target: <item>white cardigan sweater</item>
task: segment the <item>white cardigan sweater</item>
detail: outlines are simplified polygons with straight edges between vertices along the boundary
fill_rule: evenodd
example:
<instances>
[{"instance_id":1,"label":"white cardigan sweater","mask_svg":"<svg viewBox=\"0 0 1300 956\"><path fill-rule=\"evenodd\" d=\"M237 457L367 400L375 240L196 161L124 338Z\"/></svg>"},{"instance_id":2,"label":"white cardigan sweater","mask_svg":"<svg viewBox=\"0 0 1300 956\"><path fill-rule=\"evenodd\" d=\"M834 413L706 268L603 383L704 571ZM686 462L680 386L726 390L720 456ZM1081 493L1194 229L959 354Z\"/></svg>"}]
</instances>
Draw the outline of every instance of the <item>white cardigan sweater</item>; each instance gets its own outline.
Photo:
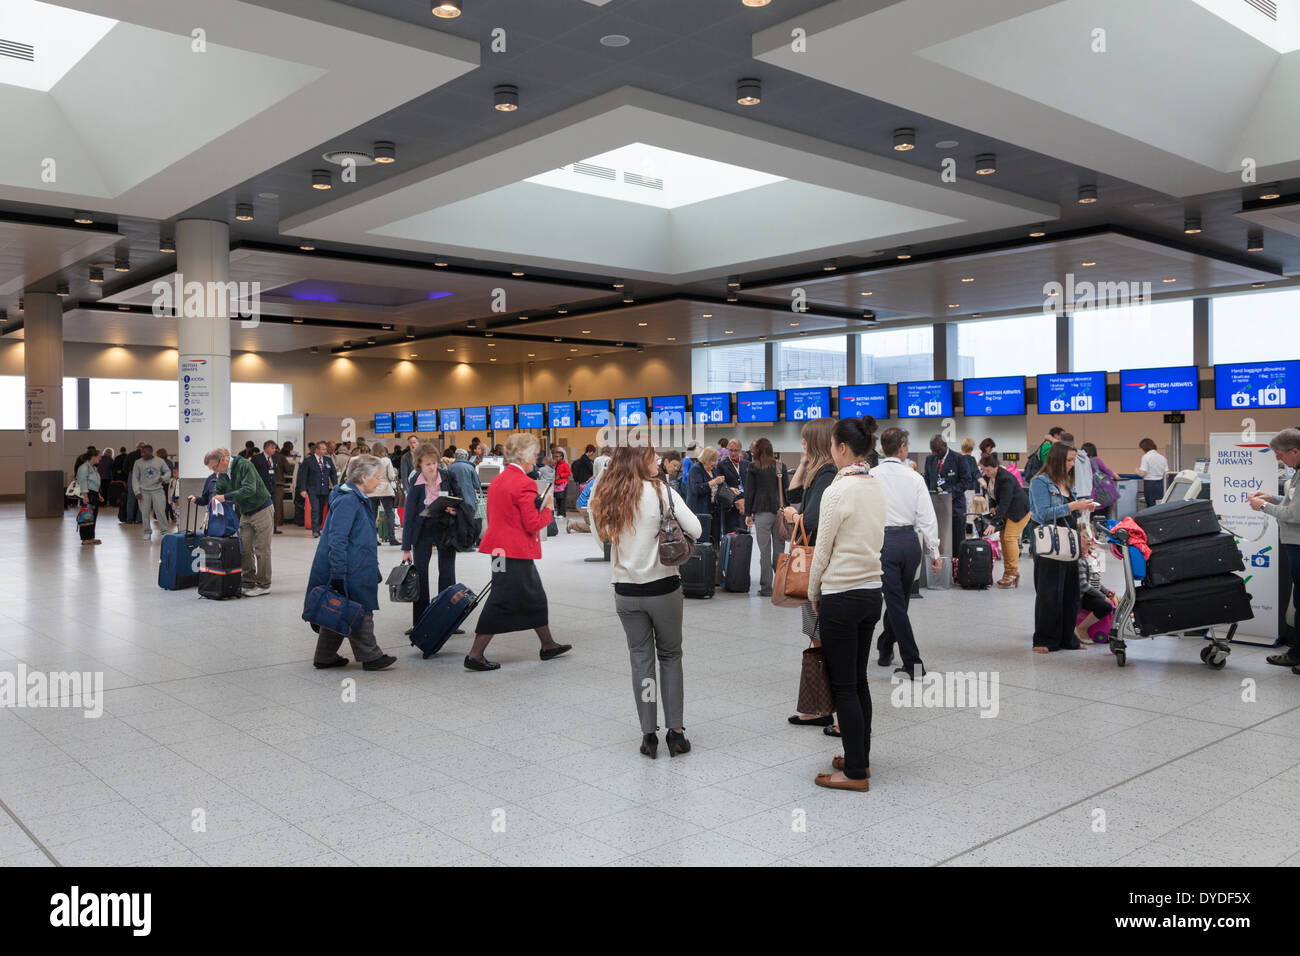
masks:
<instances>
[{"instance_id":1,"label":"white cardigan sweater","mask_svg":"<svg viewBox=\"0 0 1300 956\"><path fill-rule=\"evenodd\" d=\"M611 562L612 582L642 584L678 576L678 569L661 564L658 559L658 533L660 525L660 500L666 517L670 513L669 499L676 518L684 533L692 539L698 539L703 531L700 521L676 492L657 482L643 481L637 516L631 527L623 529L618 544L611 547ZM591 524L593 534L603 543L607 538L597 526L593 516Z\"/></svg>"},{"instance_id":2,"label":"white cardigan sweater","mask_svg":"<svg viewBox=\"0 0 1300 956\"><path fill-rule=\"evenodd\" d=\"M886 515L886 499L882 485L871 475L838 475L821 498L819 522L809 581L809 600L816 602L825 593L879 586L882 572L880 554L883 544Z\"/></svg>"}]
</instances>

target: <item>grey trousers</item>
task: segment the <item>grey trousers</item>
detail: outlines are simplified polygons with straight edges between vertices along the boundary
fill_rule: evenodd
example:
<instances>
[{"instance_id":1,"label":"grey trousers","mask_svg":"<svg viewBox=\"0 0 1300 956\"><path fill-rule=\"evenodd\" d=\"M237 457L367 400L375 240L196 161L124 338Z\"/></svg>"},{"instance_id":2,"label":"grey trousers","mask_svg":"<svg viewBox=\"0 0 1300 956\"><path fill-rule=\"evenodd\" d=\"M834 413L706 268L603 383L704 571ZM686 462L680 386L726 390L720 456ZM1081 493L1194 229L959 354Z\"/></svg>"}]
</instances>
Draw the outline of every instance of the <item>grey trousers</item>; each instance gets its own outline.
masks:
<instances>
[{"instance_id":1,"label":"grey trousers","mask_svg":"<svg viewBox=\"0 0 1300 956\"><path fill-rule=\"evenodd\" d=\"M268 505L256 513L240 516L239 534L242 546L242 584L244 588L258 587L265 588L271 585L271 537L274 533L274 521L272 507Z\"/></svg>"},{"instance_id":2,"label":"grey trousers","mask_svg":"<svg viewBox=\"0 0 1300 956\"><path fill-rule=\"evenodd\" d=\"M353 658L360 664L385 656L376 641L373 620L373 612L367 610L361 622L349 637ZM322 628L319 635L314 656L314 663L328 663L336 659L344 635L326 628Z\"/></svg>"},{"instance_id":3,"label":"grey trousers","mask_svg":"<svg viewBox=\"0 0 1300 956\"><path fill-rule=\"evenodd\" d=\"M166 511L166 492L161 488L140 491L139 505L142 523L146 534L152 534L152 519L156 518L162 531L166 532L169 526Z\"/></svg>"},{"instance_id":4,"label":"grey trousers","mask_svg":"<svg viewBox=\"0 0 1300 956\"><path fill-rule=\"evenodd\" d=\"M666 728L683 728L682 624L683 614L683 596L680 588L672 593L658 596L615 596L616 610L625 631L630 657L633 687L642 734L657 732L658 702L662 701ZM656 656L659 666L656 680Z\"/></svg>"},{"instance_id":5,"label":"grey trousers","mask_svg":"<svg viewBox=\"0 0 1300 956\"><path fill-rule=\"evenodd\" d=\"M775 513L758 513L753 516L753 526L756 546L760 561L760 575L759 590L771 592L776 556L784 552L785 542L774 534Z\"/></svg>"}]
</instances>

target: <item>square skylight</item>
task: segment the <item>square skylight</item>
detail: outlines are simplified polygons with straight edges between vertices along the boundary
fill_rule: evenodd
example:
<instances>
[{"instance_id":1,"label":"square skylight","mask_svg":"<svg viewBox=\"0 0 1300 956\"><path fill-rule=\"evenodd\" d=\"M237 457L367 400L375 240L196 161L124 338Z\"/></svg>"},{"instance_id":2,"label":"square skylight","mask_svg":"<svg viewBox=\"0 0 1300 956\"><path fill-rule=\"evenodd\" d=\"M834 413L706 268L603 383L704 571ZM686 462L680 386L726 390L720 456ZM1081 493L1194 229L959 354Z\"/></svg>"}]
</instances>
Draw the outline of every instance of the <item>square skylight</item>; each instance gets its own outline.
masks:
<instances>
[{"instance_id":1,"label":"square skylight","mask_svg":"<svg viewBox=\"0 0 1300 956\"><path fill-rule=\"evenodd\" d=\"M781 177L640 143L635 143L529 178L527 182L618 200L672 209L783 181Z\"/></svg>"},{"instance_id":2,"label":"square skylight","mask_svg":"<svg viewBox=\"0 0 1300 956\"><path fill-rule=\"evenodd\" d=\"M119 21L33 0L4 0L0 5L0 83L45 92L50 91Z\"/></svg>"},{"instance_id":3,"label":"square skylight","mask_svg":"<svg viewBox=\"0 0 1300 956\"><path fill-rule=\"evenodd\" d=\"M1193 0L1198 4L1234 27L1268 46L1277 53L1286 54L1300 49L1300 0ZM1276 17L1270 16L1266 11L1273 11Z\"/></svg>"}]
</instances>

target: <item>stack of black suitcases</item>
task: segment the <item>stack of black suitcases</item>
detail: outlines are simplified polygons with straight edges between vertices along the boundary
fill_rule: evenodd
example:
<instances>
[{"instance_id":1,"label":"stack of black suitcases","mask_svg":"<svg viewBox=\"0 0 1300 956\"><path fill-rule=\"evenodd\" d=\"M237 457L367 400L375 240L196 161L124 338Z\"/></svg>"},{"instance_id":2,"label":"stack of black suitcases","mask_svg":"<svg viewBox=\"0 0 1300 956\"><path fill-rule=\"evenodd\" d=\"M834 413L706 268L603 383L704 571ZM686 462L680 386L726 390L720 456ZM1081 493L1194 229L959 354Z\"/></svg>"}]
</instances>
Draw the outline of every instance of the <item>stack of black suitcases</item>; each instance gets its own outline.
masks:
<instances>
[{"instance_id":1,"label":"stack of black suitcases","mask_svg":"<svg viewBox=\"0 0 1300 956\"><path fill-rule=\"evenodd\" d=\"M1135 592L1134 623L1139 634L1148 635L1172 633L1252 619L1251 599L1243 579L1235 573L1245 569L1235 537L1222 531L1210 501L1198 499L1167 502L1138 513L1133 519L1145 532L1151 553L1147 560L1145 581Z\"/></svg>"}]
</instances>

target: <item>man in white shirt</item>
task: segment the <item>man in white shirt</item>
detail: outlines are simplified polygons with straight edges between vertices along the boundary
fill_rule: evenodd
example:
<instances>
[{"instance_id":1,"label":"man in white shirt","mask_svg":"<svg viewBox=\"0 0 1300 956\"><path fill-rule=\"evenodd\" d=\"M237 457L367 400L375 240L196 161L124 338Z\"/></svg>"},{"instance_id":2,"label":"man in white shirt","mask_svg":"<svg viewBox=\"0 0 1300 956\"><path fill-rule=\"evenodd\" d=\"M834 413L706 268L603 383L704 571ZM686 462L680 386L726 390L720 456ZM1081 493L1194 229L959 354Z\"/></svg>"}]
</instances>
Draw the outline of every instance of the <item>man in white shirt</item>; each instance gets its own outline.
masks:
<instances>
[{"instance_id":1,"label":"man in white shirt","mask_svg":"<svg viewBox=\"0 0 1300 956\"><path fill-rule=\"evenodd\" d=\"M1089 457L1082 447L1075 445L1074 435L1064 431L1057 440L1076 447L1075 478L1075 487L1076 495L1081 498L1091 498L1093 484L1092 469Z\"/></svg>"},{"instance_id":2,"label":"man in white shirt","mask_svg":"<svg viewBox=\"0 0 1300 956\"><path fill-rule=\"evenodd\" d=\"M914 678L925 673L908 615L912 586L922 558L922 546L916 535L920 532L932 570L937 571L942 567L939 550L939 528L930 493L924 478L907 464L909 434L906 429L888 428L881 435L881 459L871 473L884 488L887 508L884 541L881 556L885 608L883 628L877 642L880 666L892 666L894 644L898 644L903 664L895 671Z\"/></svg>"}]
</instances>

